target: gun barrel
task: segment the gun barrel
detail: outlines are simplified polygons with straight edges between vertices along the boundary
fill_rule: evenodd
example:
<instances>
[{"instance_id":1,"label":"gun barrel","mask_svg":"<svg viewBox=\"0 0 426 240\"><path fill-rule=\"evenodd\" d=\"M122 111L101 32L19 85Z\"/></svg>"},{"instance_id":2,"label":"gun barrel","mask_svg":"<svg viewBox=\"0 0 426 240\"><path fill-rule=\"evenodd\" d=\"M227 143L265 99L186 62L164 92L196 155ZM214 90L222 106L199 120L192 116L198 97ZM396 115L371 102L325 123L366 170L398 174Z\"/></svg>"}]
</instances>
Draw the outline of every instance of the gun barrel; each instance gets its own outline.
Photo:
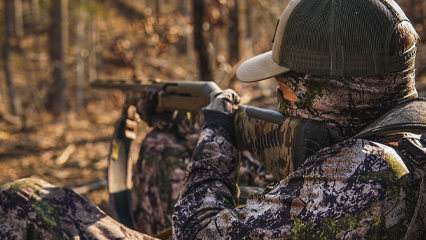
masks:
<instances>
[{"instance_id":1,"label":"gun barrel","mask_svg":"<svg viewBox=\"0 0 426 240\"><path fill-rule=\"evenodd\" d=\"M136 81L114 80L96 80L92 82L91 81L90 86L93 88L115 89L117 89L125 91L142 91L148 88L159 90L163 90L161 88L161 84L157 84L155 83L160 83L156 81L150 84L142 84L141 81Z\"/></svg>"},{"instance_id":2,"label":"gun barrel","mask_svg":"<svg viewBox=\"0 0 426 240\"><path fill-rule=\"evenodd\" d=\"M142 93L153 90L158 91L158 102L157 111L174 111L174 110L190 112L195 112L208 105L210 101L214 96L222 91L215 82L193 81L157 81L147 84L143 84L137 81L132 82L120 80L96 80L89 85L94 88L117 89L125 91L131 91L137 93Z\"/></svg>"}]
</instances>

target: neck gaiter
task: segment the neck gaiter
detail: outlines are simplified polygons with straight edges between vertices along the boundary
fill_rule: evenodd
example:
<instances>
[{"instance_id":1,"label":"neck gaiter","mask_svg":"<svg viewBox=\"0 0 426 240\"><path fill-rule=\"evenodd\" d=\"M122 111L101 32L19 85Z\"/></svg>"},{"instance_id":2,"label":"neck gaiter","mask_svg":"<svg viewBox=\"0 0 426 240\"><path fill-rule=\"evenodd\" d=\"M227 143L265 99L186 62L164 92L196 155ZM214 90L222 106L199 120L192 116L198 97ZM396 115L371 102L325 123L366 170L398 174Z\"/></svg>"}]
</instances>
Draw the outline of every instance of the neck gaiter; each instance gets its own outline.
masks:
<instances>
[{"instance_id":1,"label":"neck gaiter","mask_svg":"<svg viewBox=\"0 0 426 240\"><path fill-rule=\"evenodd\" d=\"M406 99L417 97L417 92L415 88L414 73L414 66L401 72L365 77L346 77L316 76L302 73L290 72L276 77L277 81L283 83L292 89L300 100L294 103L283 98L282 94L278 89L278 98L280 105L279 111L284 115L299 118L308 118L321 122L328 128L332 142L340 141L351 137L364 128L374 120L393 106Z\"/></svg>"}]
</instances>

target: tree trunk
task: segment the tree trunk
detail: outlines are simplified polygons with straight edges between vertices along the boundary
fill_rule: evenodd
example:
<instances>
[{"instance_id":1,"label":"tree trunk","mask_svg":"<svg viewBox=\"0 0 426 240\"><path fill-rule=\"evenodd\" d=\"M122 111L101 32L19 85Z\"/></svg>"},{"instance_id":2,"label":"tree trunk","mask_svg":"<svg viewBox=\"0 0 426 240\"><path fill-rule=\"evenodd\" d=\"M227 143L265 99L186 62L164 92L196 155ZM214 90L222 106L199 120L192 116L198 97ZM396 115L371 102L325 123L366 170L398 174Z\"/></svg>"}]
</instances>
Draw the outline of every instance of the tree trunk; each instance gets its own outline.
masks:
<instances>
[{"instance_id":1,"label":"tree trunk","mask_svg":"<svg viewBox=\"0 0 426 240\"><path fill-rule=\"evenodd\" d=\"M195 44L194 43L194 34L186 32L185 30L186 38L187 36L186 47L186 54L188 58L188 62L192 65L195 65L196 60L194 48ZM181 0L183 1L184 11L184 15L189 16L191 15L191 12L192 0Z\"/></svg>"},{"instance_id":2,"label":"tree trunk","mask_svg":"<svg viewBox=\"0 0 426 240\"><path fill-rule=\"evenodd\" d=\"M244 28L242 39L244 39L243 44L244 44L243 53L244 57L249 57L253 56L253 33L252 16L253 0L247 0L243 3L245 3L244 16L243 20Z\"/></svg>"},{"instance_id":3,"label":"tree trunk","mask_svg":"<svg viewBox=\"0 0 426 240\"><path fill-rule=\"evenodd\" d=\"M160 0L155 0L155 14L157 18L158 18L158 17L160 13Z\"/></svg>"},{"instance_id":4,"label":"tree trunk","mask_svg":"<svg viewBox=\"0 0 426 240\"><path fill-rule=\"evenodd\" d=\"M46 110L43 102L41 97L40 97L35 78L35 74L31 67L31 63L28 59L28 55L27 50L23 48L22 41L25 35L24 32L23 19L22 0L14 0L15 25L15 34L17 39L19 52L22 54L23 64L21 68L26 75L25 80L27 83L28 88L34 101L33 102L37 108L40 113L44 113ZM34 0L32 0L32 9L34 6L33 13L40 10L38 8L38 3L36 4ZM36 23L39 16L35 17L38 14L34 14L33 17L34 17L33 22L36 27ZM36 49L39 49L38 38L37 36L35 42Z\"/></svg>"},{"instance_id":5,"label":"tree trunk","mask_svg":"<svg viewBox=\"0 0 426 240\"><path fill-rule=\"evenodd\" d=\"M35 33L36 36L34 42L35 40L34 46L37 51L39 51L40 47L40 40L39 38L41 19L39 0L31 0L31 12L33 24L33 29Z\"/></svg>"},{"instance_id":6,"label":"tree trunk","mask_svg":"<svg viewBox=\"0 0 426 240\"><path fill-rule=\"evenodd\" d=\"M228 26L229 24L228 33L228 40L230 64L233 65L237 63L240 59L239 46L239 30L238 9L238 0L233 0L233 6L230 6L229 11L229 21Z\"/></svg>"},{"instance_id":7,"label":"tree trunk","mask_svg":"<svg viewBox=\"0 0 426 240\"><path fill-rule=\"evenodd\" d=\"M51 112L57 117L63 112L65 105L65 91L66 81L64 77L65 67L66 69L65 63L67 40L68 5L68 0L53 0L51 3L51 18L52 22L50 40L51 41L50 48L50 54L53 67L53 83L50 89L48 99L49 97L48 107Z\"/></svg>"},{"instance_id":8,"label":"tree trunk","mask_svg":"<svg viewBox=\"0 0 426 240\"><path fill-rule=\"evenodd\" d=\"M77 11L76 15L78 19L77 22L76 37L77 45L76 68L76 79L77 83L76 94L77 108L84 108L85 104L84 97L84 90L85 68L84 59L85 55L84 50L85 28L86 15L85 10L81 8L77 8L78 13ZM80 3L84 3L84 0L80 0Z\"/></svg>"},{"instance_id":9,"label":"tree trunk","mask_svg":"<svg viewBox=\"0 0 426 240\"><path fill-rule=\"evenodd\" d=\"M22 0L14 0L14 4L15 20L15 35L19 42L20 41L21 41L24 36L23 20L22 9Z\"/></svg>"},{"instance_id":10,"label":"tree trunk","mask_svg":"<svg viewBox=\"0 0 426 240\"><path fill-rule=\"evenodd\" d=\"M204 4L203 1L197 0L193 0L193 14L194 42L194 46L196 51L198 62L198 66L202 81L213 81L212 72L210 66L209 56L208 53L205 41L203 34L203 29L202 27L204 22L205 14Z\"/></svg>"},{"instance_id":11,"label":"tree trunk","mask_svg":"<svg viewBox=\"0 0 426 240\"><path fill-rule=\"evenodd\" d=\"M187 0L179 0L180 2L179 8L179 12L184 13L182 14L186 14L187 12L187 6L188 8L187 4Z\"/></svg>"},{"instance_id":12,"label":"tree trunk","mask_svg":"<svg viewBox=\"0 0 426 240\"><path fill-rule=\"evenodd\" d=\"M33 73L30 74L34 76L32 78L35 80L31 83L37 91L38 98L40 102L43 105L41 111L46 113L46 109L43 102L43 98L40 93L37 86L37 81L36 81L39 77L43 70L42 62L40 58L41 54L40 34L41 24L41 16L39 0L31 0L31 14L33 25L33 30L35 34L34 41L34 46L32 50L35 55L38 56L33 59L34 67Z\"/></svg>"},{"instance_id":13,"label":"tree trunk","mask_svg":"<svg viewBox=\"0 0 426 240\"><path fill-rule=\"evenodd\" d=\"M249 0L247 1L246 2L246 10L245 14L246 24L246 37L247 39L251 39L252 37L252 31L253 33L252 26L252 21L251 23L252 17L252 2Z\"/></svg>"},{"instance_id":14,"label":"tree trunk","mask_svg":"<svg viewBox=\"0 0 426 240\"><path fill-rule=\"evenodd\" d=\"M88 78L89 82L93 81L98 78L97 77L97 46L99 43L98 30L97 26L97 22L94 17L92 17L88 27L89 44L90 46L88 59L89 71Z\"/></svg>"},{"instance_id":15,"label":"tree trunk","mask_svg":"<svg viewBox=\"0 0 426 240\"><path fill-rule=\"evenodd\" d=\"M40 23L40 7L39 0L31 0L31 9L32 19L36 34L37 32L38 34L38 30Z\"/></svg>"},{"instance_id":16,"label":"tree trunk","mask_svg":"<svg viewBox=\"0 0 426 240\"><path fill-rule=\"evenodd\" d=\"M5 77L9 93L10 101L10 105L13 115L18 116L22 116L22 108L20 100L16 92L13 77L10 66L10 56L11 44L10 44L12 36L13 26L12 27L13 19L13 0L5 0L5 40L3 47L3 64L5 75Z\"/></svg>"}]
</instances>

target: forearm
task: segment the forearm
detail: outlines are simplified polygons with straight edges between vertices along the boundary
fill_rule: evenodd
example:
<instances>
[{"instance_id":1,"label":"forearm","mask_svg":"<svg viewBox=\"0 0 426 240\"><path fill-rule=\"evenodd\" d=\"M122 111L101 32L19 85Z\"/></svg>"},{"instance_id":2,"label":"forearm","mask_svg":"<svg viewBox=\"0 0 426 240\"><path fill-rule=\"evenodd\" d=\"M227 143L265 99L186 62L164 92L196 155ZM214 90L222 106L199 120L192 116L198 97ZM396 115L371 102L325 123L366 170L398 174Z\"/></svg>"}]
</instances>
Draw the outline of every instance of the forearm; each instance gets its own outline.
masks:
<instances>
[{"instance_id":1,"label":"forearm","mask_svg":"<svg viewBox=\"0 0 426 240\"><path fill-rule=\"evenodd\" d=\"M181 196L174 209L173 224L175 237L179 239L187 239L195 235L213 219L216 214L228 208L235 208L239 191L236 181L239 165L239 157L238 152L232 144L232 132L227 128L221 125L213 125L203 130L197 147L193 155L193 160L189 165L187 171L187 175Z\"/></svg>"}]
</instances>

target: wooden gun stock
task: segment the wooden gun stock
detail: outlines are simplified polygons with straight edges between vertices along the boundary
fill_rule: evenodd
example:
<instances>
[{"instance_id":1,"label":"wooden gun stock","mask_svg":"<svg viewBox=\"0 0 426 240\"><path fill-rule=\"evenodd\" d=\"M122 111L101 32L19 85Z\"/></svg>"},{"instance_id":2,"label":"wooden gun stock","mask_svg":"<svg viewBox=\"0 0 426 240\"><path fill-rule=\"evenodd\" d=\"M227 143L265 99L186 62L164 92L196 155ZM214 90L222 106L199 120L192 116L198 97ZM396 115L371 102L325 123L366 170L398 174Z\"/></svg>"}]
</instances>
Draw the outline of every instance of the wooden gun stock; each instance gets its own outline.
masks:
<instances>
[{"instance_id":1,"label":"wooden gun stock","mask_svg":"<svg viewBox=\"0 0 426 240\"><path fill-rule=\"evenodd\" d=\"M273 176L278 180L284 178L299 167L307 158L317 151L325 147L329 146L330 142L328 132L324 125L314 120L294 118L282 115L280 112L255 107L240 105L234 116L235 133L237 141L237 148L241 150L245 149L252 153Z\"/></svg>"}]
</instances>

